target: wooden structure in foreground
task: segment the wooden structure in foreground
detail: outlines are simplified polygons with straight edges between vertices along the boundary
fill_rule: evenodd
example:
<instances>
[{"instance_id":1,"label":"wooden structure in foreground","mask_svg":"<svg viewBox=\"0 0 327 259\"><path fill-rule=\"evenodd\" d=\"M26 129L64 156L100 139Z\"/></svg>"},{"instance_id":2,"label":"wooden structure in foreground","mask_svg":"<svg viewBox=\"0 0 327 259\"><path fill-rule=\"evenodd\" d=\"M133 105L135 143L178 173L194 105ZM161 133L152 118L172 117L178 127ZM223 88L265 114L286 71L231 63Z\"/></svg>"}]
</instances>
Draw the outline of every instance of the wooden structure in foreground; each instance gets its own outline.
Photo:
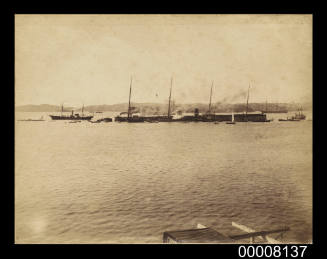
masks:
<instances>
[{"instance_id":1,"label":"wooden structure in foreground","mask_svg":"<svg viewBox=\"0 0 327 259\"><path fill-rule=\"evenodd\" d=\"M250 243L266 243L279 244L283 242L278 240L267 235L274 234L279 234L278 238L282 238L284 233L291 229L287 227L273 230L265 231L256 231L252 229L237 223L232 222L232 226L248 233L244 234L227 236L209 227L203 226L205 225L198 224L196 229L179 230L171 231L167 231L163 233L163 243L208 243L223 244L240 243L240 240L250 239Z\"/></svg>"}]
</instances>

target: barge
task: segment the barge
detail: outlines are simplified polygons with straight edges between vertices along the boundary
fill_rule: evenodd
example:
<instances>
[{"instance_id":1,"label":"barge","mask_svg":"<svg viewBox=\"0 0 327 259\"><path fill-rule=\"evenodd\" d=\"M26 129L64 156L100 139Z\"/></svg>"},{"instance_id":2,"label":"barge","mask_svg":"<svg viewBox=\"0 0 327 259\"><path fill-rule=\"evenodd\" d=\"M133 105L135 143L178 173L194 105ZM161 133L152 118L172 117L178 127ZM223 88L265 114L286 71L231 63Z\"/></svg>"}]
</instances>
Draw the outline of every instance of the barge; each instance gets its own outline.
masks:
<instances>
[{"instance_id":1,"label":"barge","mask_svg":"<svg viewBox=\"0 0 327 259\"><path fill-rule=\"evenodd\" d=\"M63 115L63 104L61 107L61 114L59 115L49 115L52 120L87 120L87 121L92 119L94 117L92 116L84 116L84 105L83 105L82 109L82 113L81 117L78 113L74 114L74 112L72 109L71 115Z\"/></svg>"}]
</instances>

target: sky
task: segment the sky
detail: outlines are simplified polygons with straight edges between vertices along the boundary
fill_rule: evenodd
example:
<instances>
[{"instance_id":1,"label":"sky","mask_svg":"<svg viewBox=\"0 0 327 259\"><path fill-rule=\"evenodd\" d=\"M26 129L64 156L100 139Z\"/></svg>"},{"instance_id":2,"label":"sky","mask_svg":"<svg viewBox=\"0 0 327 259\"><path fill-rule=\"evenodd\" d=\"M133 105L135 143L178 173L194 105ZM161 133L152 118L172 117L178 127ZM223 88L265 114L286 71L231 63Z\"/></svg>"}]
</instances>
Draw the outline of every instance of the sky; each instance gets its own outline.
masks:
<instances>
[{"instance_id":1,"label":"sky","mask_svg":"<svg viewBox=\"0 0 327 259\"><path fill-rule=\"evenodd\" d=\"M15 105L35 104L72 105L74 106L112 104L128 102L130 79L133 78L132 89L132 102L167 103L172 78L172 98L177 103L209 103L210 88L213 83L212 102L222 102L233 103L246 102L247 91L250 84L250 102L312 102L312 15L306 15L15 15Z\"/></svg>"}]
</instances>

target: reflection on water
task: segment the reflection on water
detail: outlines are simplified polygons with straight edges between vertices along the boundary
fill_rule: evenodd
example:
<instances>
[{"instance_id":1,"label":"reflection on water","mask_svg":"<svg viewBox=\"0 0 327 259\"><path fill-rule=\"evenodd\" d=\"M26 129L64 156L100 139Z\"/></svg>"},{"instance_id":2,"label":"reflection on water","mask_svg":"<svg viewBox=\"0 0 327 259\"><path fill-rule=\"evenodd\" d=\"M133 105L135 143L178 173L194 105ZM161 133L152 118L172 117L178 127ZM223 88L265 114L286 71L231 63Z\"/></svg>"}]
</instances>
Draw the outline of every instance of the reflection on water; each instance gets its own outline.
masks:
<instances>
[{"instance_id":1,"label":"reflection on water","mask_svg":"<svg viewBox=\"0 0 327 259\"><path fill-rule=\"evenodd\" d=\"M292 229L284 237L291 242L311 242L312 211L312 121L282 123L276 119L271 123L238 123L234 125L206 123L145 123L141 124L111 123L94 124L87 122L73 124L62 121L28 122L16 121L15 138L15 237L17 243L161 243L163 231L193 228L198 223L210 226L223 233L232 234L236 231L231 225L232 220L258 230L265 230L287 225ZM40 113L16 113L16 117L34 118L41 117Z\"/></svg>"}]
</instances>

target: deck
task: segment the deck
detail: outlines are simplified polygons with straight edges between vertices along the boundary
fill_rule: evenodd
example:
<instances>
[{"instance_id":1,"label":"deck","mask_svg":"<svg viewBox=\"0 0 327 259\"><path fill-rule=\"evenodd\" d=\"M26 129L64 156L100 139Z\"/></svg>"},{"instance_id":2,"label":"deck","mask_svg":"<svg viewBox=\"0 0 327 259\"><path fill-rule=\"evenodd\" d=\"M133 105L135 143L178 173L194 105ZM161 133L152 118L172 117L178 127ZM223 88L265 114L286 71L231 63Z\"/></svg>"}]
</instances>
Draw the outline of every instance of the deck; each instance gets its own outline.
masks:
<instances>
[{"instance_id":1,"label":"deck","mask_svg":"<svg viewBox=\"0 0 327 259\"><path fill-rule=\"evenodd\" d=\"M170 231L164 232L163 237L163 242L166 243L232 243L235 241L234 240L216 231L211 228L202 228L200 229L190 229L186 230Z\"/></svg>"}]
</instances>

